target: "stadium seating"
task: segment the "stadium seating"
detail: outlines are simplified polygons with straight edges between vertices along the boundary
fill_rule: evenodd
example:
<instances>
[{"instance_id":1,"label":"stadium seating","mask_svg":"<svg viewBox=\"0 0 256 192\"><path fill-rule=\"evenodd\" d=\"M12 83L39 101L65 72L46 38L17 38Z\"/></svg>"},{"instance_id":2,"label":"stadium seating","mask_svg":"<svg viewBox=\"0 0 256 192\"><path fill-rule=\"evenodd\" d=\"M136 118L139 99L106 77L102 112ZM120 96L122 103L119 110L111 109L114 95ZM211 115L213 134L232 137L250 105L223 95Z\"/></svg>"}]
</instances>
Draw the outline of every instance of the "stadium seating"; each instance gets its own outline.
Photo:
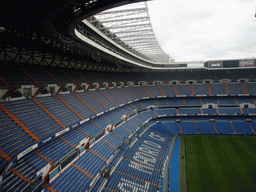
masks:
<instances>
[{"instance_id":1,"label":"stadium seating","mask_svg":"<svg viewBox=\"0 0 256 192\"><path fill-rule=\"evenodd\" d=\"M157 116L166 115L177 114L177 111L176 110L172 108L173 109L156 109L155 112L159 115Z\"/></svg>"},{"instance_id":2,"label":"stadium seating","mask_svg":"<svg viewBox=\"0 0 256 192\"><path fill-rule=\"evenodd\" d=\"M42 139L47 137L51 134L61 130L62 129L44 110L39 107L36 103L29 99L29 100L16 101L12 102L8 102L4 103L4 106L12 113L23 122L25 126L37 136Z\"/></svg>"},{"instance_id":3,"label":"stadium seating","mask_svg":"<svg viewBox=\"0 0 256 192\"><path fill-rule=\"evenodd\" d=\"M110 100L112 101L110 102L115 104L115 106L116 106L120 105L124 103L120 98L118 98L112 93L108 90L101 90L100 92ZM97 98L99 98L98 96Z\"/></svg>"},{"instance_id":4,"label":"stadium seating","mask_svg":"<svg viewBox=\"0 0 256 192\"><path fill-rule=\"evenodd\" d=\"M72 80L73 84L75 82L76 84L87 83L88 83L85 77L82 76L84 75L81 75L78 71L74 70L65 70L64 74L65 73L68 77L69 79L70 77L73 81Z\"/></svg>"},{"instance_id":5,"label":"stadium seating","mask_svg":"<svg viewBox=\"0 0 256 192\"><path fill-rule=\"evenodd\" d=\"M40 67L36 67L35 65L24 65L24 67L23 68L27 71L30 76L36 80L36 83L37 81L40 85L47 86L49 84L58 84L55 80L46 73L46 69L39 66ZM38 72L39 70L40 72L40 73ZM34 81L33 85L35 83Z\"/></svg>"},{"instance_id":6,"label":"stadium seating","mask_svg":"<svg viewBox=\"0 0 256 192\"><path fill-rule=\"evenodd\" d=\"M35 141L19 126L7 115L2 111L1 112L0 117L1 137L0 146L2 151L9 156L12 157L20 151L21 151L35 144ZM4 157L1 157L1 170L6 163L8 162L2 158Z\"/></svg>"},{"instance_id":7,"label":"stadium seating","mask_svg":"<svg viewBox=\"0 0 256 192\"><path fill-rule=\"evenodd\" d=\"M14 64L9 63L3 64L5 63L1 63L0 66L0 76L12 86L14 87L18 87L22 85L34 85L34 82L23 72L22 71L19 67Z\"/></svg>"},{"instance_id":8,"label":"stadium seating","mask_svg":"<svg viewBox=\"0 0 256 192\"><path fill-rule=\"evenodd\" d=\"M41 97L36 99L46 108L59 120L67 127L75 124L80 120L78 116L71 111L67 106L56 97L54 96L50 96L52 97ZM70 95L69 93L68 95ZM73 105L72 106L73 108Z\"/></svg>"},{"instance_id":9,"label":"stadium seating","mask_svg":"<svg viewBox=\"0 0 256 192\"><path fill-rule=\"evenodd\" d=\"M58 191L88 190L96 176L94 189L98 189L106 180L97 175L104 167L115 168L103 191L117 190L116 185L119 180L114 180L115 176L120 176L130 178L132 174L137 182L151 182L157 185L148 186L153 190L157 190L160 176L160 172L156 170L151 178L125 167L130 161L134 153L139 150L140 144L134 134L145 134L138 139L143 142L147 136L148 132L138 128L150 120L148 126L160 121L158 128L154 131L160 134L171 137L182 134L255 134L256 125L254 116L256 113L254 96L244 94L255 94L254 82L239 83L235 82L227 83L198 83L188 84L179 82L175 85L171 84L152 85L142 85L108 88L93 89L71 93L71 88L64 94L59 92L57 96L38 97L31 99L5 102L1 104L28 128L27 131L2 108L0 113L1 137L1 144L0 169L3 170L8 164L13 159L21 152L38 143L37 147L26 154L6 172L2 182L2 191L15 189L20 190L33 183L37 179L36 175L48 165L54 166L60 163L80 148L80 142L87 138L91 138L90 147L72 163L68 161L62 165L70 164L63 168L61 174L50 183L51 188ZM50 69L26 65L23 69L11 64L1 68L6 69L8 74L12 76L12 71L16 72L17 79L12 79L3 75L13 85L20 85L15 81L19 78L24 78L21 84L25 83L38 86L37 82L41 85L54 84L99 83L103 88L103 82L136 82L173 81L180 81L210 79L202 73L163 73L159 78L157 73L152 73L139 75L129 74L114 74L68 70L54 67ZM236 72L232 75L220 72L216 73L210 72L208 76L218 80L225 78L241 78L245 76ZM167 151L162 150L158 158L164 160ZM37 141L28 133L29 129L39 140ZM128 144L123 144L129 139L133 144L130 149ZM244 108L238 104L250 104L249 108ZM205 108L208 104L214 104L213 108ZM253 122L245 122L245 118L251 118ZM36 75L37 70L41 70L41 76ZM68 132L64 133L62 131L69 127ZM156 169L161 170L160 162ZM110 130L105 128L111 124ZM172 108L157 108L168 106ZM150 105L155 107L146 109ZM208 120L214 117L214 121ZM111 163L107 165L109 159ZM162 117L167 115L171 117ZM4 86L3 82L0 86Z\"/></svg>"},{"instance_id":10,"label":"stadium seating","mask_svg":"<svg viewBox=\"0 0 256 192\"><path fill-rule=\"evenodd\" d=\"M242 121L235 122L233 121L232 123L237 134L241 134L248 133L253 134L253 132L249 124L249 123Z\"/></svg>"},{"instance_id":11,"label":"stadium seating","mask_svg":"<svg viewBox=\"0 0 256 192\"><path fill-rule=\"evenodd\" d=\"M185 98L168 98L167 100L170 106L181 106L185 105Z\"/></svg>"},{"instance_id":12,"label":"stadium seating","mask_svg":"<svg viewBox=\"0 0 256 192\"><path fill-rule=\"evenodd\" d=\"M69 79L64 73L63 69L59 68L52 68L49 72L51 75L52 76L59 82L62 84L68 84L73 83L72 80Z\"/></svg>"},{"instance_id":13,"label":"stadium seating","mask_svg":"<svg viewBox=\"0 0 256 192\"><path fill-rule=\"evenodd\" d=\"M198 134L198 132L195 122L180 122L180 125L183 132L183 134Z\"/></svg>"},{"instance_id":14,"label":"stadium seating","mask_svg":"<svg viewBox=\"0 0 256 192\"><path fill-rule=\"evenodd\" d=\"M241 83L229 83L228 85L227 83L228 90L230 95L245 94L244 87L243 89L243 84Z\"/></svg>"},{"instance_id":15,"label":"stadium seating","mask_svg":"<svg viewBox=\"0 0 256 192\"><path fill-rule=\"evenodd\" d=\"M31 183L33 183L33 178L36 172L35 168L28 163L24 160L22 160L7 172L5 179L2 184L2 190L5 191L20 191L25 187ZM17 176L17 173L19 175L23 175L21 177ZM16 174L14 174L15 172Z\"/></svg>"},{"instance_id":16,"label":"stadium seating","mask_svg":"<svg viewBox=\"0 0 256 192\"><path fill-rule=\"evenodd\" d=\"M103 106L103 105L99 103L96 99L89 94L89 92L77 92L76 94L95 111L98 113L99 113L106 110Z\"/></svg>"},{"instance_id":17,"label":"stadium seating","mask_svg":"<svg viewBox=\"0 0 256 192\"><path fill-rule=\"evenodd\" d=\"M58 95L69 105L73 107L72 108L84 118L84 119L90 117L94 115L94 112L86 105L77 97L73 94L60 94L62 95Z\"/></svg>"},{"instance_id":18,"label":"stadium seating","mask_svg":"<svg viewBox=\"0 0 256 192\"><path fill-rule=\"evenodd\" d=\"M227 114L231 115L236 114L241 114L241 112L240 108L219 108L219 113L222 114Z\"/></svg>"},{"instance_id":19,"label":"stadium seating","mask_svg":"<svg viewBox=\"0 0 256 192\"><path fill-rule=\"evenodd\" d=\"M164 96L175 96L175 91L173 86L169 85L160 85L160 87L162 91Z\"/></svg>"},{"instance_id":20,"label":"stadium seating","mask_svg":"<svg viewBox=\"0 0 256 192\"><path fill-rule=\"evenodd\" d=\"M109 121L113 123L116 123L121 120L120 119L118 116L114 115L112 114L114 113L109 112L111 113L106 113L102 115L104 117L109 120Z\"/></svg>"},{"instance_id":21,"label":"stadium seating","mask_svg":"<svg viewBox=\"0 0 256 192\"><path fill-rule=\"evenodd\" d=\"M209 92L207 85L208 84L193 84L193 87L195 95L210 95Z\"/></svg>"},{"instance_id":22,"label":"stadium seating","mask_svg":"<svg viewBox=\"0 0 256 192\"><path fill-rule=\"evenodd\" d=\"M151 128L145 132L143 136L130 148L125 151L122 156L118 156L121 160L114 171L110 180L106 184L103 191L122 190L122 185L118 185L118 183L131 183L131 184L139 187L139 190L143 190L145 186L148 191L149 190L157 191L160 176L160 172L156 170L161 170L165 156L167 150L166 150L169 145L170 140L170 136L167 137L164 133L157 131L153 128ZM147 163L141 161L137 158L137 155L142 155L146 157L148 156L149 151L145 151L150 147L151 151L150 156L156 161L151 161ZM156 147L152 148L152 143L157 144L157 146L161 147L161 151ZM153 134L159 136L161 137L149 137ZM141 183L145 182L149 185L147 187L143 184ZM140 164L141 168L136 168ZM148 170L143 172L143 169ZM157 139L161 138L162 140ZM138 185L138 184L142 184L143 185ZM139 152L142 151L143 153Z\"/></svg>"},{"instance_id":23,"label":"stadium seating","mask_svg":"<svg viewBox=\"0 0 256 192\"><path fill-rule=\"evenodd\" d=\"M189 114L192 115L190 114L196 115L197 114L201 114L201 113L200 109L194 108L181 108L178 110L179 114Z\"/></svg>"},{"instance_id":24,"label":"stadium seating","mask_svg":"<svg viewBox=\"0 0 256 192\"><path fill-rule=\"evenodd\" d=\"M192 85L187 84L185 85L179 84L176 86L177 90L177 95L192 95L191 86Z\"/></svg>"},{"instance_id":25,"label":"stadium seating","mask_svg":"<svg viewBox=\"0 0 256 192\"><path fill-rule=\"evenodd\" d=\"M172 132L178 135L182 134L181 133L181 130L178 123L176 122L163 122L165 123L161 123Z\"/></svg>"},{"instance_id":26,"label":"stadium seating","mask_svg":"<svg viewBox=\"0 0 256 192\"><path fill-rule=\"evenodd\" d=\"M214 95L228 94L226 88L225 89L225 84L221 83L222 84L218 84L212 83L214 84L210 84L210 86L211 94Z\"/></svg>"},{"instance_id":27,"label":"stadium seating","mask_svg":"<svg viewBox=\"0 0 256 192\"><path fill-rule=\"evenodd\" d=\"M155 100L158 106L168 106L169 104L166 99L159 99Z\"/></svg>"},{"instance_id":28,"label":"stadium seating","mask_svg":"<svg viewBox=\"0 0 256 192\"><path fill-rule=\"evenodd\" d=\"M199 98L186 98L185 101L186 105L192 105L190 106L197 105L203 105L201 103L201 99Z\"/></svg>"},{"instance_id":29,"label":"stadium seating","mask_svg":"<svg viewBox=\"0 0 256 192\"><path fill-rule=\"evenodd\" d=\"M158 87L156 86L146 86L145 88L147 89L151 96L152 97L162 96L161 95L161 93Z\"/></svg>"},{"instance_id":30,"label":"stadium seating","mask_svg":"<svg viewBox=\"0 0 256 192\"><path fill-rule=\"evenodd\" d=\"M216 131L212 122L204 121L197 121L197 125L199 129L199 132L202 134L216 134Z\"/></svg>"},{"instance_id":31,"label":"stadium seating","mask_svg":"<svg viewBox=\"0 0 256 192\"><path fill-rule=\"evenodd\" d=\"M151 95L149 95L149 93L146 88L145 86L137 86L139 87L134 87L135 92L138 94L139 94L139 96L143 97L141 98L147 97L151 97Z\"/></svg>"},{"instance_id":32,"label":"stadium seating","mask_svg":"<svg viewBox=\"0 0 256 192\"><path fill-rule=\"evenodd\" d=\"M138 99L143 97L140 95L139 95L138 91L135 91L137 90L133 87L125 87L125 89L124 87L125 91L132 95L134 99L132 100ZM148 98L148 94L145 93L147 96Z\"/></svg>"},{"instance_id":33,"label":"stadium seating","mask_svg":"<svg viewBox=\"0 0 256 192\"><path fill-rule=\"evenodd\" d=\"M95 137L99 135L103 132L103 128L100 127L94 124L93 122L89 121L85 123L80 126L79 127L80 131L81 130L88 135L92 137Z\"/></svg>"},{"instance_id":34,"label":"stadium seating","mask_svg":"<svg viewBox=\"0 0 256 192\"><path fill-rule=\"evenodd\" d=\"M219 134L234 134L234 130L233 130L231 125L230 122L221 121L217 121L216 123L215 121L215 124Z\"/></svg>"},{"instance_id":35,"label":"stadium seating","mask_svg":"<svg viewBox=\"0 0 256 192\"><path fill-rule=\"evenodd\" d=\"M252 94L255 95L256 93L256 83L254 82L249 82L245 84L246 88L248 94Z\"/></svg>"},{"instance_id":36,"label":"stadium seating","mask_svg":"<svg viewBox=\"0 0 256 192\"><path fill-rule=\"evenodd\" d=\"M128 96L121 93L119 89L109 89L109 91L119 99L120 99L121 103L120 104L124 103L128 103L130 100Z\"/></svg>"}]
</instances>

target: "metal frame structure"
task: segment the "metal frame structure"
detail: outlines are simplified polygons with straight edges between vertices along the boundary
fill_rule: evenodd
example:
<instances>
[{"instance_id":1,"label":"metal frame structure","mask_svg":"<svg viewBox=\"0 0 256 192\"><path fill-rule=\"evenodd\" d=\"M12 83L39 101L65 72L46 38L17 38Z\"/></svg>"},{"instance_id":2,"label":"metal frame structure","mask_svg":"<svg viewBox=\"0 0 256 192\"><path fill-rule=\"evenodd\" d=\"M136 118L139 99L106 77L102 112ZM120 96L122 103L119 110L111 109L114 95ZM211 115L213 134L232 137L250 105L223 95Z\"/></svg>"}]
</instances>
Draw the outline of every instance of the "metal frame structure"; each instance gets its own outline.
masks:
<instances>
[{"instance_id":1,"label":"metal frame structure","mask_svg":"<svg viewBox=\"0 0 256 192\"><path fill-rule=\"evenodd\" d=\"M142 3L137 3L139 4L137 8L130 8L126 6L120 7L113 10L104 11L97 14L86 19L101 32L105 35L112 40L116 42L128 50L136 54L141 57L148 59L149 61L169 63L169 57L163 50L158 43L151 25L149 16L148 9L146 2Z\"/></svg>"},{"instance_id":2,"label":"metal frame structure","mask_svg":"<svg viewBox=\"0 0 256 192\"><path fill-rule=\"evenodd\" d=\"M5 61L10 61L20 63L20 64L25 63L34 64L43 67L61 67L74 69L81 70L83 69L88 70L98 71L119 72L126 72L139 71L135 68L124 67L120 68L120 61L112 61L113 65L105 65L101 62L97 61L97 55L89 54L82 57L77 57L77 55L69 51L55 51L51 49L44 48L43 50L38 50L36 46L35 47L31 42L30 46L25 48L21 46L13 45L0 44L0 57ZM106 60L112 60L112 58L106 58ZM103 55L100 56L103 57Z\"/></svg>"}]
</instances>

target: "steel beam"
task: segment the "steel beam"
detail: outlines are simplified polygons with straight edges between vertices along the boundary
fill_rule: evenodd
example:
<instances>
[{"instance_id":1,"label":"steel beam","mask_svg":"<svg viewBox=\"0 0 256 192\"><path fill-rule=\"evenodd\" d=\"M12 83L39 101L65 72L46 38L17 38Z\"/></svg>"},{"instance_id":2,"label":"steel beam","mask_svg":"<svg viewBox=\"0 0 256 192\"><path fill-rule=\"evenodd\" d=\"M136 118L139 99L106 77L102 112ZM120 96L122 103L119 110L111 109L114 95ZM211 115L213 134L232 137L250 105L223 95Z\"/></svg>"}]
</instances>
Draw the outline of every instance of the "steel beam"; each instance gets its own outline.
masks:
<instances>
[{"instance_id":1,"label":"steel beam","mask_svg":"<svg viewBox=\"0 0 256 192\"><path fill-rule=\"evenodd\" d=\"M133 15L137 14L136 15L143 13L147 13L147 8L136 8L134 9L119 10L115 11L107 11L96 14L95 17L98 19L104 18L105 19L110 19L119 17L123 17Z\"/></svg>"},{"instance_id":2,"label":"steel beam","mask_svg":"<svg viewBox=\"0 0 256 192\"><path fill-rule=\"evenodd\" d=\"M135 25L118 26L114 26L106 27L106 29L119 29L119 28L123 29L127 29L128 28L133 29L142 28L151 27L151 25L149 24L137 24Z\"/></svg>"},{"instance_id":3,"label":"steel beam","mask_svg":"<svg viewBox=\"0 0 256 192\"><path fill-rule=\"evenodd\" d=\"M122 24L122 22L131 23L146 21L150 20L149 19L149 17L137 17L135 18L120 19L110 20L101 20L100 22L104 24L109 23L121 22Z\"/></svg>"},{"instance_id":4,"label":"steel beam","mask_svg":"<svg viewBox=\"0 0 256 192\"><path fill-rule=\"evenodd\" d=\"M145 32L150 33L148 32L153 32L153 30L151 29L143 29L141 30L126 31L123 31L115 32L115 34L130 33L141 33Z\"/></svg>"}]
</instances>

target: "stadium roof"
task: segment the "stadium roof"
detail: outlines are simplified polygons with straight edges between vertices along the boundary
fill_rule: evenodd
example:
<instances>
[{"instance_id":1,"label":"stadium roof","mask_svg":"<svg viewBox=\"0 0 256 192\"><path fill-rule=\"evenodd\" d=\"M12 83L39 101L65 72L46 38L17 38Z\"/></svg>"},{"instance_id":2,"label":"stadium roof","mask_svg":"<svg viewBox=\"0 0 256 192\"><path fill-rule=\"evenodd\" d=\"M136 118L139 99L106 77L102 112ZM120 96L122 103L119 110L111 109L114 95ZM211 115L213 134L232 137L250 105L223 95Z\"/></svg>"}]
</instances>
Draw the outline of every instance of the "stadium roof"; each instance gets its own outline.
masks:
<instances>
[{"instance_id":1,"label":"stadium roof","mask_svg":"<svg viewBox=\"0 0 256 192\"><path fill-rule=\"evenodd\" d=\"M110 37L114 40L118 39L124 42L126 47L130 49L134 49L145 55L150 56L151 60L156 61L161 59L161 57L158 57L159 55L163 57L164 56L168 57L158 43L156 38L150 21L150 17L148 11L147 5L146 1L141 3L137 3L129 5L126 5L108 10L99 13L87 19L93 24L97 22L97 28L103 31L108 35L111 34L116 34ZM164 62L168 63L168 59Z\"/></svg>"},{"instance_id":2,"label":"stadium roof","mask_svg":"<svg viewBox=\"0 0 256 192\"><path fill-rule=\"evenodd\" d=\"M102 70L106 68L118 68L119 72L124 69L135 70L140 70L146 67L149 69L190 69L197 66L203 67L204 61L189 63L177 63L177 65L156 65L156 63L150 56L144 57L150 53L159 54L164 52L155 39L147 11L147 7L141 7L128 11L121 10L119 14L120 8L115 9L115 13L110 8L137 2L142 2L142 0L96 0L92 1L86 0L50 0L40 1L26 0L22 1L6 0L1 3L0 13L1 19L0 23L1 35L1 50L12 52L14 58L19 58L14 54L23 54L23 58L27 57L27 61L31 61L30 57L34 57L36 52L38 58L43 61L46 58L55 60L54 62L45 61L45 63L56 66L55 62L62 67L62 60L68 62L67 67L75 67L94 70L97 69ZM92 18L94 17L103 24L98 26L100 31L103 26L110 38L111 34L113 40L122 41L122 45L125 46L130 53L117 46L112 51L104 52L103 49L94 47L85 42L82 42L75 38L74 33L76 28L81 22L87 18ZM120 19L126 20L123 15L126 11L126 19L133 20L132 19L144 18L147 23L140 22L132 23L125 25L120 25ZM114 24L113 20L119 20L118 25ZM143 16L134 16L135 12ZM135 56L137 54L141 55L139 57ZM59 58L58 63L55 58ZM120 54L123 55L121 60Z\"/></svg>"}]
</instances>

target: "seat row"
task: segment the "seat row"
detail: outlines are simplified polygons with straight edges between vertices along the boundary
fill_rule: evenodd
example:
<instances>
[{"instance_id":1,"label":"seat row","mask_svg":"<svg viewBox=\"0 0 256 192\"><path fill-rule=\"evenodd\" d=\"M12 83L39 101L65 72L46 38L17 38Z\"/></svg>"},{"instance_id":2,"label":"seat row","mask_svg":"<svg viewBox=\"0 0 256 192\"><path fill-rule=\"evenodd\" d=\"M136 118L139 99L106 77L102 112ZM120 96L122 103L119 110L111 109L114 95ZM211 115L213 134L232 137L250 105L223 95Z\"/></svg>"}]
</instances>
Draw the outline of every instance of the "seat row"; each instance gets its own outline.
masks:
<instances>
[{"instance_id":1,"label":"seat row","mask_svg":"<svg viewBox=\"0 0 256 192\"><path fill-rule=\"evenodd\" d=\"M7 82L13 86L22 85L31 85L36 84L34 81L41 85L54 84L67 84L74 83L78 84L85 83L89 83L91 84L95 82L101 83L106 82L129 82L138 83L142 81L152 82L156 81L160 81L164 82L176 80L179 81L183 81L192 80L196 81L209 80L215 80L228 79L232 80L245 79L255 79L255 69L234 70L226 71L217 70L197 72L164 72L158 73L154 72L142 73L117 73L105 72L83 71L72 70L63 68L53 67L49 68L45 66L37 65L32 65L24 63L21 66L19 63L9 62L1 63L0 64L0 74Z\"/></svg>"},{"instance_id":2,"label":"seat row","mask_svg":"<svg viewBox=\"0 0 256 192\"><path fill-rule=\"evenodd\" d=\"M33 100L30 99L3 103L4 106L16 117L36 136L41 140L43 140L63 130L63 128L70 127L87 118L102 112L106 110L105 103L110 103L113 99L114 95L107 97L108 89L103 94L97 91L83 92L77 93L78 97L74 94L67 94L59 96L62 100L55 96L35 98L46 110L47 110L52 114L50 115ZM92 123L94 123L100 127L104 127L112 123L117 123L122 116L130 114L136 109L143 109L148 106L171 106L175 107L180 106L188 106L209 104L222 105L237 105L243 103L255 105L255 97L235 97L198 97L150 99L143 100L129 104L103 115L102 117L101 124L98 124L96 118ZM33 138L19 126L17 124L13 119L2 110L0 123L1 127L1 140L0 145L2 151L11 157L13 157L26 148L31 146L36 143ZM190 108L184 109L160 109L154 111L158 114L156 115L175 114L255 114L255 108L245 108L241 109L237 107L231 107L227 108L211 108L195 109ZM94 130L90 129L91 124L87 126L82 126L81 129L89 135L93 137L99 134L103 130L99 128ZM130 92L138 95L135 90L130 87L119 90L125 91L127 96ZM91 94L97 95L101 94L104 100L97 99L90 95ZM146 118L150 118L152 116L152 112L147 112L150 114L144 114ZM2 166L7 163L2 157L1 162ZM129 130L127 134L129 136ZM60 123L64 125L63 127Z\"/></svg>"}]
</instances>

